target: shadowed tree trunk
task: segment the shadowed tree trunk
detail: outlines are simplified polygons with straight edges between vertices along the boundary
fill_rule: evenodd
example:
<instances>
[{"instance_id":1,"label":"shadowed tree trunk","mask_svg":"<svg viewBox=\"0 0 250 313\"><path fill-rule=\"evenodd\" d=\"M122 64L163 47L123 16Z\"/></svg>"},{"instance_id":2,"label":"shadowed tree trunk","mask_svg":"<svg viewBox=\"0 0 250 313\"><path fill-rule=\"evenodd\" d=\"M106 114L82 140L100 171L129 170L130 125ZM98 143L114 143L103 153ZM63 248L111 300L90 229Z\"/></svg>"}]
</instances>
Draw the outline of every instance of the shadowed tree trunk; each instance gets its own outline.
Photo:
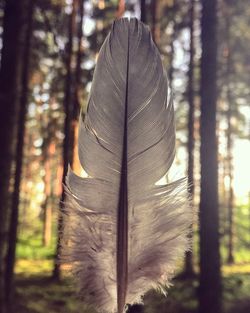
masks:
<instances>
[{"instance_id":1,"label":"shadowed tree trunk","mask_svg":"<svg viewBox=\"0 0 250 313\"><path fill-rule=\"evenodd\" d=\"M228 196L228 200L227 204L228 208L228 248L227 263L231 264L234 263L234 246L233 248L234 242L234 229L233 231L234 225L234 202L233 179L233 152L232 115L232 111L233 99L230 85L232 72L231 65L231 58L230 35L230 19L229 10L230 9L226 8L226 39L227 43L226 60L226 76L227 84L226 88L227 88L226 92L227 102L227 115L226 113L227 121L227 174L229 179Z\"/></svg>"},{"instance_id":2,"label":"shadowed tree trunk","mask_svg":"<svg viewBox=\"0 0 250 313\"><path fill-rule=\"evenodd\" d=\"M220 264L219 241L219 225L218 202L218 171L217 148L216 125L216 114L217 92L216 78L217 68L217 40L216 36L217 32L217 0L212 0L208 1L202 0L201 41L202 45L201 68L201 107L200 130L201 145L200 149L201 165L201 180L200 203L200 275L199 298L199 313L221 313L221 279Z\"/></svg>"},{"instance_id":3,"label":"shadowed tree trunk","mask_svg":"<svg viewBox=\"0 0 250 313\"><path fill-rule=\"evenodd\" d=\"M81 66L83 54L83 47L82 43L83 37L83 31L82 24L83 26L84 8L84 0L79 0L78 5L78 12L79 18L77 30L78 47L76 55L75 79L74 83L73 106L72 124L71 129L72 133L71 138L73 138L72 146L73 152L72 168L76 172L80 173L81 169L80 163L78 157L78 119L81 107L81 96L82 96L81 92L82 88L81 81L82 71Z\"/></svg>"},{"instance_id":4,"label":"shadowed tree trunk","mask_svg":"<svg viewBox=\"0 0 250 313\"><path fill-rule=\"evenodd\" d=\"M44 158L44 161L43 159L45 173L44 178L44 186L45 199L42 205L43 210L44 214L43 219L43 246L47 246L49 245L51 241L52 231L52 183L53 185L52 178L52 168L51 159L55 153L55 143L51 141L51 138L53 138L53 134L55 130L52 125L52 129L50 131L50 126L47 128L49 129L48 134L48 138L47 138L49 142L46 143L45 152L44 150L42 154ZM55 122L52 119L52 124Z\"/></svg>"},{"instance_id":5,"label":"shadowed tree trunk","mask_svg":"<svg viewBox=\"0 0 250 313\"><path fill-rule=\"evenodd\" d=\"M157 19L156 15L157 13L157 0L151 0L151 15L152 23L151 30L152 36L155 42L155 31Z\"/></svg>"},{"instance_id":6,"label":"shadowed tree trunk","mask_svg":"<svg viewBox=\"0 0 250 313\"><path fill-rule=\"evenodd\" d=\"M176 39L177 35L176 28L176 23L175 19L173 19L172 24L172 29L170 43L170 47L169 60L170 58L169 65L170 63L169 70L169 82L171 89L173 85L174 73L174 62L175 48L174 43ZM175 10L176 6L175 0L173 0L173 10Z\"/></svg>"},{"instance_id":7,"label":"shadowed tree trunk","mask_svg":"<svg viewBox=\"0 0 250 313\"><path fill-rule=\"evenodd\" d=\"M77 0L74 0L72 4L72 11L69 18L68 31L68 41L66 51L65 61L66 69L67 73L66 74L64 92L64 109L65 113L64 128L63 154L63 176L62 181L65 185L65 180L67 173L68 165L72 163L73 157L72 145L73 139L72 134L74 133L71 131L73 112L72 78L73 80L72 73L73 45L73 39L74 35L76 14L77 4ZM53 278L60 281L60 266L58 257L60 250L60 238L63 227L63 217L61 209L59 213L58 224L58 237L55 263L53 273ZM62 192L61 199L62 204L66 196L63 190Z\"/></svg>"},{"instance_id":8,"label":"shadowed tree trunk","mask_svg":"<svg viewBox=\"0 0 250 313\"><path fill-rule=\"evenodd\" d=\"M15 260L15 256L17 236L18 218L20 194L20 187L22 175L23 151L25 132L25 125L27 109L29 89L28 90L29 74L29 69L31 45L31 41L33 21L34 0L28 0L26 6L26 12L25 16L26 22L24 31L22 53L22 57L23 63L21 77L21 86L20 109L18 116L18 120L17 141L15 157L16 159L14 190L12 195L11 210L10 223L8 241L8 249L6 259L5 288L8 310L12 311L11 305L13 301L14 286L13 281Z\"/></svg>"},{"instance_id":9,"label":"shadowed tree trunk","mask_svg":"<svg viewBox=\"0 0 250 313\"><path fill-rule=\"evenodd\" d=\"M140 0L140 19L143 23L147 23L146 8L146 0Z\"/></svg>"},{"instance_id":10,"label":"shadowed tree trunk","mask_svg":"<svg viewBox=\"0 0 250 313\"><path fill-rule=\"evenodd\" d=\"M228 95L228 106L229 106L227 114L227 122L228 126L227 133L227 151L228 173L229 180L228 201L228 223L229 221L228 230L228 250L227 263L231 264L234 263L234 201L233 180L233 167L232 163L233 161L232 150L233 146L232 137L232 132L231 117L232 119L231 100L232 102L231 96Z\"/></svg>"},{"instance_id":11,"label":"shadowed tree trunk","mask_svg":"<svg viewBox=\"0 0 250 313\"><path fill-rule=\"evenodd\" d=\"M143 305L137 304L136 304L132 306L130 305L129 305L127 310L126 313L144 313L144 310Z\"/></svg>"},{"instance_id":12,"label":"shadowed tree trunk","mask_svg":"<svg viewBox=\"0 0 250 313\"><path fill-rule=\"evenodd\" d=\"M7 244L7 229L9 197L9 183L11 172L11 164L13 159L14 145L15 144L14 135L16 123L16 118L18 110L19 91L20 55L20 38L21 34L23 9L24 1L9 0L5 2L3 26L1 63L0 68L0 123L1 127L0 136L0 187L1 185L0 192L0 313L6 313L5 284L4 280L5 276L5 259Z\"/></svg>"},{"instance_id":13,"label":"shadowed tree trunk","mask_svg":"<svg viewBox=\"0 0 250 313\"><path fill-rule=\"evenodd\" d=\"M194 112L195 108L194 99L194 56L195 52L194 47L194 20L195 0L191 0L190 5L190 14L189 12L190 20L190 57L189 61L188 84L188 91L187 89L189 106L188 119L188 144L187 148L188 152L188 178L189 194L192 202L193 202L194 192ZM187 277L191 277L194 275L193 262L193 256L192 251L187 251L185 257L185 266L183 274ZM191 226L189 237L190 235L190 240L192 243L192 228Z\"/></svg>"},{"instance_id":14,"label":"shadowed tree trunk","mask_svg":"<svg viewBox=\"0 0 250 313\"><path fill-rule=\"evenodd\" d=\"M43 183L44 181L44 200L41 207L43 214L43 225L42 240L43 246L47 246L51 243L52 233L52 222L53 190L53 185L56 180L53 180L53 161L56 151L56 141L55 134L58 126L56 118L53 118L50 110L49 120L44 129L43 127L42 131L44 134L41 157L42 155L42 163L44 170Z\"/></svg>"}]
</instances>

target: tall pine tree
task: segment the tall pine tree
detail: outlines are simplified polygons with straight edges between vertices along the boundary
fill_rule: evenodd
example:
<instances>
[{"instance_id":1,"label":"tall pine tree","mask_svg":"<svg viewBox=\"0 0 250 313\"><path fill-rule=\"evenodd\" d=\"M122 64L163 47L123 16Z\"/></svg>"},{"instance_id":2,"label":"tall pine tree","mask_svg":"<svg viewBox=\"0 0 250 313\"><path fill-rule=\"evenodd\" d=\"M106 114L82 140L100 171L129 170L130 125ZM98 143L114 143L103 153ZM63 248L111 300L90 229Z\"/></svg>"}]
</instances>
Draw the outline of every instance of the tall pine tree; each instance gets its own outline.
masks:
<instances>
[{"instance_id":1,"label":"tall pine tree","mask_svg":"<svg viewBox=\"0 0 250 313\"><path fill-rule=\"evenodd\" d=\"M0 123L1 127L0 138L0 187L1 185L0 192L0 313L6 313L5 285L4 281L5 273L4 259L5 261L7 239L9 196L9 183L11 175L11 164L13 159L15 142L14 137L17 118L19 94L19 84L20 64L21 60L20 55L20 39L21 39L24 5L25 0L15 1L17 0L10 0L5 2L2 43L3 45L1 58L0 77Z\"/></svg>"},{"instance_id":2,"label":"tall pine tree","mask_svg":"<svg viewBox=\"0 0 250 313\"><path fill-rule=\"evenodd\" d=\"M201 68L201 107L200 130L201 145L200 149L201 167L200 213L200 276L199 299L199 313L221 313L221 279L220 264L219 241L219 224L218 201L218 171L217 148L216 125L217 87L216 81L217 75L217 0L209 0L211 1L202 0L201 40L202 45Z\"/></svg>"},{"instance_id":3,"label":"tall pine tree","mask_svg":"<svg viewBox=\"0 0 250 313\"><path fill-rule=\"evenodd\" d=\"M25 130L25 125L28 100L29 67L30 59L31 41L33 18L34 0L26 0L25 7L25 18L23 28L22 49L21 53L23 62L22 61L21 74L21 86L20 103L18 115L17 138L15 157L15 163L14 188L11 200L10 224L9 228L8 245L6 260L5 285L5 289L8 311L13 311L11 306L13 302L14 290L13 277L14 273L15 257L17 237L18 218L20 195L20 186L22 175L23 153Z\"/></svg>"}]
</instances>

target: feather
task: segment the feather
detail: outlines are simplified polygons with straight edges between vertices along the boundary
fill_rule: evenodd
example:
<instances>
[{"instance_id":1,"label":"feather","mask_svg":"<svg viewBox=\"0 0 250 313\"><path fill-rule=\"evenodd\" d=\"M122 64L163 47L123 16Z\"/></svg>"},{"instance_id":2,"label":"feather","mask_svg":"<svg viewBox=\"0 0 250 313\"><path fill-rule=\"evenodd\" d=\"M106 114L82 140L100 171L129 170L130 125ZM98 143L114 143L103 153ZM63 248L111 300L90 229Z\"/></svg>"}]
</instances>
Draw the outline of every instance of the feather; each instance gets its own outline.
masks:
<instances>
[{"instance_id":1,"label":"feather","mask_svg":"<svg viewBox=\"0 0 250 313\"><path fill-rule=\"evenodd\" d=\"M187 199L185 178L162 186L156 183L167 173L173 162L175 151L175 131L173 102L167 79L159 53L151 38L148 28L136 19L121 19L114 22L110 33L107 37L100 51L94 74L85 120L80 115L78 144L80 162L88 177L78 177L69 167L65 188L66 196L64 211L66 219L64 229L62 258L71 264L85 302L93 305L101 312L124 312L127 303L131 304L141 302L141 296L152 287L166 289L162 287L168 284L178 259L188 247L187 233L191 222L191 211Z\"/></svg>"}]
</instances>

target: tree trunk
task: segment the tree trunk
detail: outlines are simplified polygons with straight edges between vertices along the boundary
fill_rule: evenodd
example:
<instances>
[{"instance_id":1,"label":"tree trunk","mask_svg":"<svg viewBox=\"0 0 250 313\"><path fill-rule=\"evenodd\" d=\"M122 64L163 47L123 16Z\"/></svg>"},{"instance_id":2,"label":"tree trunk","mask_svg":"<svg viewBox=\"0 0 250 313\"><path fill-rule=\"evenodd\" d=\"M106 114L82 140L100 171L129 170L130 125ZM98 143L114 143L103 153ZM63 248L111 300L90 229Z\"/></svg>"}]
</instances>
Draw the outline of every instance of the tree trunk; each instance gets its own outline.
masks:
<instances>
[{"instance_id":1,"label":"tree trunk","mask_svg":"<svg viewBox=\"0 0 250 313\"><path fill-rule=\"evenodd\" d=\"M55 154L56 146L54 134L55 134L57 125L55 119L49 116L49 121L46 126L42 149L42 161L45 173L43 178L44 184L44 192L45 198L42 204L43 220L43 231L42 236L43 246L47 246L50 244L52 235L52 208L53 188L53 184L55 180L52 181L53 175L52 176L53 168L53 158Z\"/></svg>"},{"instance_id":2,"label":"tree trunk","mask_svg":"<svg viewBox=\"0 0 250 313\"><path fill-rule=\"evenodd\" d=\"M55 145L53 142L49 142L44 155L44 164L45 174L44 178L45 192L45 199L43 205L44 220L43 221L43 246L47 246L49 245L51 241L52 229L52 205L51 201L52 191L52 183L51 179L52 173L51 159L54 153L53 152L55 149L54 145ZM49 141L52 137L52 135L49 131L48 138Z\"/></svg>"},{"instance_id":3,"label":"tree trunk","mask_svg":"<svg viewBox=\"0 0 250 313\"><path fill-rule=\"evenodd\" d=\"M230 264L234 263L234 256L233 249L234 251L233 243L234 245L233 239L234 233L233 229L234 225L234 212L233 208L234 204L233 178L233 152L232 123L232 105L233 101L231 89L230 85L231 77L231 58L230 35L230 17L227 9L226 16L226 35L227 45L226 62L226 66L227 94L226 93L228 107L226 117L227 115L227 127L228 125L227 134L227 174L229 179L228 198L228 223L229 221L228 230L228 248L227 263Z\"/></svg>"},{"instance_id":4,"label":"tree trunk","mask_svg":"<svg viewBox=\"0 0 250 313\"><path fill-rule=\"evenodd\" d=\"M221 313L221 278L220 263L219 240L219 225L218 202L218 171L217 148L216 125L216 114L217 92L216 78L217 68L217 37L217 0L212 0L208 1L202 0L201 40L202 45L201 68L201 107L200 130L201 145L200 149L201 167L200 215L200 275L199 298L199 313Z\"/></svg>"},{"instance_id":5,"label":"tree trunk","mask_svg":"<svg viewBox=\"0 0 250 313\"><path fill-rule=\"evenodd\" d=\"M45 247L49 246L51 242L52 230L52 210L50 198L50 194L48 197L46 194L46 198L43 205L44 212L43 231L43 246Z\"/></svg>"},{"instance_id":6,"label":"tree trunk","mask_svg":"<svg viewBox=\"0 0 250 313\"><path fill-rule=\"evenodd\" d=\"M67 173L68 169L68 165L72 163L73 157L72 145L73 140L72 135L71 126L73 114L72 91L72 72L73 46L73 41L75 26L76 10L77 4L77 0L74 0L72 4L72 12L69 18L68 37L68 42L66 52L66 72L65 84L64 107L65 112L64 131L63 154L63 177L62 181L65 185L65 180ZM61 244L60 243L63 226L63 222L62 207L59 213L58 224L58 238L56 252L56 256L54 268L53 273L53 278L60 281L60 270L59 257L58 259ZM61 203L63 203L65 198L65 194L62 190Z\"/></svg>"},{"instance_id":7,"label":"tree trunk","mask_svg":"<svg viewBox=\"0 0 250 313\"><path fill-rule=\"evenodd\" d=\"M140 14L140 19L143 23L147 23L146 8L146 0L140 0L140 12L141 16Z\"/></svg>"},{"instance_id":8,"label":"tree trunk","mask_svg":"<svg viewBox=\"0 0 250 313\"><path fill-rule=\"evenodd\" d=\"M25 126L28 98L29 69L31 45L31 41L33 21L33 15L34 1L29 0L26 5L26 12L25 17L27 21L25 28L22 51L22 57L23 63L21 77L21 86L20 109L18 117L18 124L17 141L15 157L16 159L15 175L14 190L12 195L11 210L8 244L9 242L6 259L5 288L8 310L12 311L11 305L13 302L13 295L14 289L13 282L15 258L17 235L20 191L20 186L22 174L23 151L25 132Z\"/></svg>"},{"instance_id":9,"label":"tree trunk","mask_svg":"<svg viewBox=\"0 0 250 313\"><path fill-rule=\"evenodd\" d=\"M81 73L82 75L81 65L83 53L83 47L82 43L83 37L83 32L82 28L84 13L84 0L79 0L78 4L79 18L77 33L78 41L78 47L76 57L75 79L74 84L73 107L72 125L71 128L72 133L71 138L73 138L72 145L71 149L73 150L73 154L72 167L75 172L79 173L81 172L81 168L78 156L78 122L79 114L81 107L81 100L80 102L81 96Z\"/></svg>"},{"instance_id":10,"label":"tree trunk","mask_svg":"<svg viewBox=\"0 0 250 313\"><path fill-rule=\"evenodd\" d=\"M176 31L176 22L174 18L172 21L172 29L170 43L169 64L170 64L169 69L169 84L171 89L173 87L174 73L175 69L174 68L174 62L175 48L174 43L176 39L177 36ZM173 7L177 6L176 5L175 0L173 0Z\"/></svg>"},{"instance_id":11,"label":"tree trunk","mask_svg":"<svg viewBox=\"0 0 250 313\"><path fill-rule=\"evenodd\" d=\"M81 105L80 99L81 81L81 66L83 51L83 47L82 43L83 37L83 31L82 24L83 26L84 6L84 0L79 0L78 7L79 15L79 19L77 32L78 46L76 58L75 79L74 89L73 110L73 119L77 121L79 116L79 112Z\"/></svg>"},{"instance_id":12,"label":"tree trunk","mask_svg":"<svg viewBox=\"0 0 250 313\"><path fill-rule=\"evenodd\" d=\"M151 12L152 22L151 31L153 39L156 44L159 44L160 42L160 26L159 22L160 18L160 3L156 0L151 0Z\"/></svg>"},{"instance_id":13,"label":"tree trunk","mask_svg":"<svg viewBox=\"0 0 250 313\"><path fill-rule=\"evenodd\" d=\"M133 305L129 305L127 310L126 313L144 313L144 309L143 305L137 304Z\"/></svg>"},{"instance_id":14,"label":"tree trunk","mask_svg":"<svg viewBox=\"0 0 250 313\"><path fill-rule=\"evenodd\" d=\"M228 221L229 219L228 234L229 238L228 245L228 252L227 263L229 264L233 264L234 262L234 196L233 187L232 182L233 184L232 165L232 156L231 158L230 165L229 184L228 206Z\"/></svg>"},{"instance_id":15,"label":"tree trunk","mask_svg":"<svg viewBox=\"0 0 250 313\"><path fill-rule=\"evenodd\" d=\"M156 18L157 12L157 1L155 0L151 0L151 10L152 24L151 29L152 37L154 41L155 43L156 41L156 30L157 16Z\"/></svg>"},{"instance_id":16,"label":"tree trunk","mask_svg":"<svg viewBox=\"0 0 250 313\"><path fill-rule=\"evenodd\" d=\"M123 15L124 14L126 5L125 0L119 0L117 9L116 13L116 17L119 18L121 18Z\"/></svg>"},{"instance_id":17,"label":"tree trunk","mask_svg":"<svg viewBox=\"0 0 250 313\"><path fill-rule=\"evenodd\" d=\"M2 313L6 312L5 285L4 279L5 277L5 262L4 262L6 251L8 220L9 190L9 183L11 172L11 164L13 159L14 149L14 135L16 123L16 118L18 110L20 61L20 40L22 25L22 18L24 1L9 0L5 2L2 43L3 45L1 57L0 80L0 100L1 104L0 109L0 123L1 127L0 136L0 187L1 185L0 192L0 312Z\"/></svg>"},{"instance_id":18,"label":"tree trunk","mask_svg":"<svg viewBox=\"0 0 250 313\"><path fill-rule=\"evenodd\" d=\"M195 108L194 101L194 56L195 52L194 47L194 26L195 0L191 0L190 5L190 14L189 12L190 19L190 55L189 63L188 82L188 91L187 89L189 106L188 119L188 144L187 148L188 152L188 179L189 193L191 201L193 202L194 192L194 112ZM184 275L191 278L194 274L193 263L193 256L192 251L187 251L185 257L185 262ZM192 243L192 235L193 227L191 226L189 237Z\"/></svg>"}]
</instances>

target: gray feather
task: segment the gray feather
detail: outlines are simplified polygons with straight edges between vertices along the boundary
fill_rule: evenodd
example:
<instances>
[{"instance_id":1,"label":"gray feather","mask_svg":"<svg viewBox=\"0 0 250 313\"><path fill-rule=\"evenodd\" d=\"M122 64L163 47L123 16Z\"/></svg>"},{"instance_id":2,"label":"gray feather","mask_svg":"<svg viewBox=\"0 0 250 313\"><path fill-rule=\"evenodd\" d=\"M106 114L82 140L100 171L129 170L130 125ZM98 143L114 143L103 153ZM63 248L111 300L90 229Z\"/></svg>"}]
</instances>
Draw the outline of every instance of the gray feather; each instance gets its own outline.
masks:
<instances>
[{"instance_id":1,"label":"gray feather","mask_svg":"<svg viewBox=\"0 0 250 313\"><path fill-rule=\"evenodd\" d=\"M160 56L152 40L148 28L136 20L121 19L115 22L100 51L95 71L85 121L80 116L79 131L79 158L82 166L88 174L87 178L78 177L69 169L65 189L67 196L65 207L64 249L62 251L62 259L71 263L80 287L80 291L86 302L93 305L101 312L123 312L126 303L140 302L143 294L152 287L157 288L168 284L178 259L188 247L187 234L192 217L187 199L185 178L166 185L156 185L157 181L167 173L173 162L175 151L175 134L173 102L170 93L166 74L163 68Z\"/></svg>"}]
</instances>

